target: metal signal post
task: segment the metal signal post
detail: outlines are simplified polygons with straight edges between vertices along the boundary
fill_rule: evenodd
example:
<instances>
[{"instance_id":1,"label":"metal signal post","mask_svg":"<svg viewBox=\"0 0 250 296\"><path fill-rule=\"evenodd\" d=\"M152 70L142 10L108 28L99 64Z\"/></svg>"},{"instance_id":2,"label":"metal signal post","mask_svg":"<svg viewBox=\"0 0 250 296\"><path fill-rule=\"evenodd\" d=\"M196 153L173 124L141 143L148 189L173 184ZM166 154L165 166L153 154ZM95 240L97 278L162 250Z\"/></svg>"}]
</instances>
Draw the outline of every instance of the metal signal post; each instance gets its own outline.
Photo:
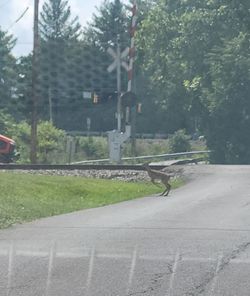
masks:
<instances>
[{"instance_id":1,"label":"metal signal post","mask_svg":"<svg viewBox=\"0 0 250 296\"><path fill-rule=\"evenodd\" d=\"M124 59L128 56L129 50L127 47L122 53L120 47L120 40L118 35L117 42L117 47L115 52L112 48L108 48L108 53L112 56L114 60L112 64L107 68L108 72L111 72L116 69L117 81L117 130L112 131L108 132L110 152L110 160L120 164L121 160L121 147L124 142L130 137L130 131L127 129L124 134L122 131L121 124L122 118L122 113L121 90L121 67L125 68L128 72L128 66Z\"/></svg>"},{"instance_id":2,"label":"metal signal post","mask_svg":"<svg viewBox=\"0 0 250 296\"><path fill-rule=\"evenodd\" d=\"M121 132L122 110L121 85L121 67L125 68L128 73L128 92L131 93L132 87L133 65L134 61L135 47L134 36L136 27L137 13L137 5L136 0L134 0L132 10L132 20L130 32L131 40L130 48L127 48L121 53L119 35L117 41L117 47L115 52L112 48L108 48L108 53L112 56L114 60L112 64L107 68L108 72L112 72L115 68L117 72L117 129L113 131L108 132L110 160L120 164L121 160L121 152L122 144L130 138L131 134L131 112L132 106L126 108L126 116L125 132ZM129 55L129 64L128 62L123 60L128 57ZM133 125L135 126L135 119L132 117L134 123ZM135 127L134 129L134 135L135 133Z\"/></svg>"},{"instance_id":3,"label":"metal signal post","mask_svg":"<svg viewBox=\"0 0 250 296\"><path fill-rule=\"evenodd\" d=\"M108 48L107 52L112 56L114 60L112 64L107 68L108 72L111 72L116 69L117 83L117 129L120 133L121 131L121 120L122 116L121 97L121 67L125 68L126 71L128 71L128 66L124 59L128 56L129 52L129 48L127 48L123 51L121 53L120 43L120 39L118 35L117 40L117 47L115 52L112 48Z\"/></svg>"}]
</instances>

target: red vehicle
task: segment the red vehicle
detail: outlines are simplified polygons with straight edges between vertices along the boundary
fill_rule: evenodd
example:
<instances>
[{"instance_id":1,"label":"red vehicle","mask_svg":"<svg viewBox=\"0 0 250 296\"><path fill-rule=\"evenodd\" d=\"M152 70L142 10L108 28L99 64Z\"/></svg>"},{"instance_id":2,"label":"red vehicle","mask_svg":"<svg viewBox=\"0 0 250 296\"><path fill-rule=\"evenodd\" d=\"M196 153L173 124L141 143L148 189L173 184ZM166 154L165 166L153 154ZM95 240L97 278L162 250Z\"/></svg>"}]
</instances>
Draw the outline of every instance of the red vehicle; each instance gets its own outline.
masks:
<instances>
[{"instance_id":1,"label":"red vehicle","mask_svg":"<svg viewBox=\"0 0 250 296\"><path fill-rule=\"evenodd\" d=\"M15 141L7 137L0 134L0 162L3 163L9 163L13 162L18 158L19 154L16 150L16 146Z\"/></svg>"}]
</instances>

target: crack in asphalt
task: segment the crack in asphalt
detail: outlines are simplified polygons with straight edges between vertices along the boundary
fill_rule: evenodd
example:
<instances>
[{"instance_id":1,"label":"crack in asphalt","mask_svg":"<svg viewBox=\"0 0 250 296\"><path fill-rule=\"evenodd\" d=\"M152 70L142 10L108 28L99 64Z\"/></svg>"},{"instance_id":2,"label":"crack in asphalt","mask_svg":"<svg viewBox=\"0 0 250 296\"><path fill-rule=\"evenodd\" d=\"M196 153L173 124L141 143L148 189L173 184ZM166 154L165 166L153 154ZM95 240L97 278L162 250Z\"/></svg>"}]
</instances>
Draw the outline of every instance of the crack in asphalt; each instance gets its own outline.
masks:
<instances>
[{"instance_id":1,"label":"crack in asphalt","mask_svg":"<svg viewBox=\"0 0 250 296\"><path fill-rule=\"evenodd\" d=\"M151 293L157 289L157 288L161 286L162 283L161 283L165 276L170 275L173 273L172 264L167 264L168 272L156 273L154 274L152 279L150 281L150 286L145 289L141 291L132 292L126 295L129 296L141 295L145 295L147 294L151 296L152 295Z\"/></svg>"},{"instance_id":2,"label":"crack in asphalt","mask_svg":"<svg viewBox=\"0 0 250 296\"><path fill-rule=\"evenodd\" d=\"M250 246L250 242L245 242L247 243L242 244L239 246L229 254L226 256L222 257L221 263L216 271L217 272L211 272L209 276L203 280L203 282L198 285L194 287L194 290L186 293L185 296L195 296L200 295L205 291L207 287L219 273L223 271L230 263L230 261L238 257L241 253L245 252L248 247Z\"/></svg>"},{"instance_id":3,"label":"crack in asphalt","mask_svg":"<svg viewBox=\"0 0 250 296\"><path fill-rule=\"evenodd\" d=\"M148 292L150 296L152 295L150 293L157 289L157 288L161 286L160 280L161 282L165 276L168 276L174 273L174 268L173 270L174 262L172 263L166 263L168 271L160 273L155 273L153 277L150 282L150 286L142 291L132 292L128 294L127 295L127 296L144 295Z\"/></svg>"}]
</instances>

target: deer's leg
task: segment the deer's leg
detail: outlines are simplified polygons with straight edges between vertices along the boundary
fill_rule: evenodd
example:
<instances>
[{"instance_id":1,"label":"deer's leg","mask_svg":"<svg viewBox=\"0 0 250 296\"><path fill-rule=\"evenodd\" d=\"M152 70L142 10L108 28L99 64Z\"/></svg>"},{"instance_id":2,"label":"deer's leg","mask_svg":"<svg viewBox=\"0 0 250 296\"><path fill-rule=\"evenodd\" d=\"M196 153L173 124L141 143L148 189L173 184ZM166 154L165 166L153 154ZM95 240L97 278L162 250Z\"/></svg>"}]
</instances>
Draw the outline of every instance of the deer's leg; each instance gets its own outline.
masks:
<instances>
[{"instance_id":1,"label":"deer's leg","mask_svg":"<svg viewBox=\"0 0 250 296\"><path fill-rule=\"evenodd\" d=\"M159 194L159 196L163 196L164 192L165 194L165 189L163 192Z\"/></svg>"},{"instance_id":2,"label":"deer's leg","mask_svg":"<svg viewBox=\"0 0 250 296\"><path fill-rule=\"evenodd\" d=\"M161 196L165 196L165 194L168 190L168 188L167 188L159 195Z\"/></svg>"},{"instance_id":3,"label":"deer's leg","mask_svg":"<svg viewBox=\"0 0 250 296\"><path fill-rule=\"evenodd\" d=\"M166 188L159 196L164 196L165 194L169 189L168 188L168 184L166 184L162 183L164 184Z\"/></svg>"},{"instance_id":4,"label":"deer's leg","mask_svg":"<svg viewBox=\"0 0 250 296\"><path fill-rule=\"evenodd\" d=\"M165 196L167 196L169 194L171 187L171 185L169 184L167 184L167 188L163 194Z\"/></svg>"},{"instance_id":5,"label":"deer's leg","mask_svg":"<svg viewBox=\"0 0 250 296\"><path fill-rule=\"evenodd\" d=\"M159 196L163 196L166 192L168 189L168 183L165 182L165 180L161 180L161 183L165 186L165 190L160 194L159 195Z\"/></svg>"}]
</instances>

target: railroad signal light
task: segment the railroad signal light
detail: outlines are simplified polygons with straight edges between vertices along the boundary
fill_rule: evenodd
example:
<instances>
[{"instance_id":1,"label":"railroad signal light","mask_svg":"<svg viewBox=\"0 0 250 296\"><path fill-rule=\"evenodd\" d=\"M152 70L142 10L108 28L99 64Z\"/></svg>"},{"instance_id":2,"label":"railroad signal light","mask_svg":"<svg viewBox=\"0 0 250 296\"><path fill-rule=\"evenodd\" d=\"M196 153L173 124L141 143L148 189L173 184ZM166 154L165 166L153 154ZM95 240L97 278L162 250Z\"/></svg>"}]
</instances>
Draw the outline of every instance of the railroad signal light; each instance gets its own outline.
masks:
<instances>
[{"instance_id":1,"label":"railroad signal light","mask_svg":"<svg viewBox=\"0 0 250 296\"><path fill-rule=\"evenodd\" d=\"M83 96L85 103L89 103L91 102L94 104L104 104L112 101L117 98L117 96L115 92L103 92L96 90L94 91L83 91Z\"/></svg>"}]
</instances>

